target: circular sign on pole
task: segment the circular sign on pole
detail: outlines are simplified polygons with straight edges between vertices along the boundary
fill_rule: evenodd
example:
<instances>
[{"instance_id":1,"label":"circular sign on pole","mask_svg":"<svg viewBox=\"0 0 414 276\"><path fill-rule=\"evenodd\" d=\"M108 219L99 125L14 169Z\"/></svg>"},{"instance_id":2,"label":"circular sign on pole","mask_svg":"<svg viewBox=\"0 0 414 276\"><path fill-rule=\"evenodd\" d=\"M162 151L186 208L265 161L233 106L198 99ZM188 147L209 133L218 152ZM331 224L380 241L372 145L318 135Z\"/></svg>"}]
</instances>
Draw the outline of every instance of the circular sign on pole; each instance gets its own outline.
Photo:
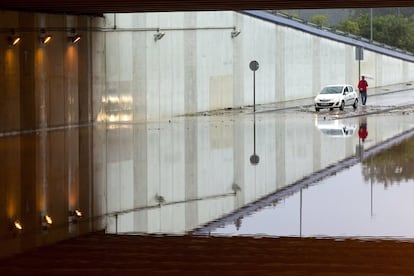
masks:
<instances>
[{"instance_id":1,"label":"circular sign on pole","mask_svg":"<svg viewBox=\"0 0 414 276\"><path fill-rule=\"evenodd\" d=\"M250 156L250 162L252 165L256 165L258 164L260 159L258 155L254 154Z\"/></svg>"},{"instance_id":2,"label":"circular sign on pole","mask_svg":"<svg viewBox=\"0 0 414 276\"><path fill-rule=\"evenodd\" d=\"M250 62L249 66L252 71L257 71L259 68L259 63L255 60L254 60Z\"/></svg>"}]
</instances>

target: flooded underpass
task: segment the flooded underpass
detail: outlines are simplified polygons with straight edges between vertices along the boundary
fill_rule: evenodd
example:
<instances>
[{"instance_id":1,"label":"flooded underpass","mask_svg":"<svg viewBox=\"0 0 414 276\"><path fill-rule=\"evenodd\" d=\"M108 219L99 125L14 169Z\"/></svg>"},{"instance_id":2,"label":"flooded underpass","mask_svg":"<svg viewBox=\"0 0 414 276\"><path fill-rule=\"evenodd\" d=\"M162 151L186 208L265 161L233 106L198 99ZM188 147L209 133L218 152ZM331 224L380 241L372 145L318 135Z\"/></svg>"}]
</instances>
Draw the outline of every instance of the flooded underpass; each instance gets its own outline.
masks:
<instances>
[{"instance_id":1,"label":"flooded underpass","mask_svg":"<svg viewBox=\"0 0 414 276\"><path fill-rule=\"evenodd\" d=\"M221 116L189 118L169 122L111 129L107 131L108 142L106 152L108 160L107 167L107 210L106 231L110 233L144 233L183 234L251 204L269 195L284 189L303 179L327 168L339 165L338 173L343 167L340 162L349 158L364 159L369 149L411 130L412 126L412 115L388 114L337 119L321 119L313 114L289 112L272 114L241 114L233 116ZM360 125L365 125L368 135L361 140L358 135ZM354 177L348 176L341 178L345 182L356 183ZM146 160L142 160L142 148L146 149ZM394 120L399 123L389 124L388 120ZM140 145L141 141L146 141L146 145ZM383 130L382 125L390 125Z\"/></svg>"},{"instance_id":2,"label":"flooded underpass","mask_svg":"<svg viewBox=\"0 0 414 276\"><path fill-rule=\"evenodd\" d=\"M169 238L182 239L183 243L194 243L194 236L203 236L198 242L205 242L206 236L215 241L224 237L231 237L229 241L220 240L229 248L251 243L244 239L251 237L270 237L289 244L291 238L346 239L411 241L414 225L410 219L411 199L414 193L412 164L414 160L414 111L410 106L400 107L373 105L355 110L315 112L309 107L273 111L259 109L255 115L248 109L196 116L179 117L169 121L141 123L111 123L77 128L57 129L1 137L3 176L1 201L7 211L3 216L1 257L23 255L14 262L28 261L24 253L53 244L56 251L63 240L79 245L86 234L99 232L102 254L127 243L135 244L132 239L143 245L149 241L148 248L157 247L159 264L174 250L179 254L191 254L190 244L180 249L173 246L178 241L174 240L168 245ZM259 241L257 248L266 251L272 242ZM160 245L158 240L144 240L155 235L165 240ZM21 230L12 227L16 221L22 224ZM146 259L145 250L134 256ZM46 215L54 221L49 225L44 219ZM106 246L102 234L112 241ZM219 254L216 247L207 254ZM331 249L344 254L334 245L330 245ZM148 273L152 266L148 264L143 269ZM82 216L76 217L76 209L82 212ZM144 265L135 259L134 265ZM134 257L121 255L127 260ZM175 262L184 265L184 260Z\"/></svg>"}]
</instances>

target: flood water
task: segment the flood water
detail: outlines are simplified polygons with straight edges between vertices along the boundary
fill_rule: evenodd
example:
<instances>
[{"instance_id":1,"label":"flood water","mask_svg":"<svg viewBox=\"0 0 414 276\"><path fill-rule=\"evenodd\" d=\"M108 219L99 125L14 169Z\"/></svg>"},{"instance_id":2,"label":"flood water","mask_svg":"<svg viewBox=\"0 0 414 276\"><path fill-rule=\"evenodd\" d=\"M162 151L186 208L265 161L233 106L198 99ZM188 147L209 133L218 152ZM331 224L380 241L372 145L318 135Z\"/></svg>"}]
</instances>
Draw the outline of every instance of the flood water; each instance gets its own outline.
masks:
<instances>
[{"instance_id":1,"label":"flood water","mask_svg":"<svg viewBox=\"0 0 414 276\"><path fill-rule=\"evenodd\" d=\"M397 237L412 238L414 223L410 218L414 193L413 177L414 145L412 134L414 127L414 111L398 111L366 116L362 113L342 112L329 112L317 114L309 111L290 110L283 112L250 113L237 111L211 116L178 117L170 121L141 123L106 123L74 128L55 129L19 134L3 135L0 139L2 178L0 186L1 222L1 243L0 256L12 254L93 231L128 234L189 234L303 236ZM370 150L402 134L407 135L401 141L369 154ZM367 136L362 140L358 134L360 126L366 126ZM307 184L298 183L308 176L316 176ZM323 175L324 169L335 167L334 173ZM23 229L15 229L18 221ZM274 197L275 201L269 202L269 195Z\"/></svg>"},{"instance_id":2,"label":"flood water","mask_svg":"<svg viewBox=\"0 0 414 276\"><path fill-rule=\"evenodd\" d=\"M371 160L351 167L310 187L302 189L295 193L236 220L232 223L221 226L210 232L214 235L233 235L309 237L360 238L390 238L405 239L414 237L414 222L412 218L414 187L412 168L414 159L403 161L397 165L390 159L386 161L379 156L375 156ZM412 138L408 143L414 149L414 142Z\"/></svg>"}]
</instances>

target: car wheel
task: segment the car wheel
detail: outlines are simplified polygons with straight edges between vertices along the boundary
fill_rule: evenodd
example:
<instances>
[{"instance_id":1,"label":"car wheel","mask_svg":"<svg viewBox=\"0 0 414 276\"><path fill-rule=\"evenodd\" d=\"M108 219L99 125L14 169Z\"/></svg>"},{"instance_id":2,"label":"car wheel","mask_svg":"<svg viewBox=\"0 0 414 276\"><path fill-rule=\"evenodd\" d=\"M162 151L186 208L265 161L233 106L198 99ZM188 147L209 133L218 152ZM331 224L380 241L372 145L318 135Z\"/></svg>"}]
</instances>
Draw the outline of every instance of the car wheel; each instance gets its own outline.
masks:
<instances>
[{"instance_id":1,"label":"car wheel","mask_svg":"<svg viewBox=\"0 0 414 276\"><path fill-rule=\"evenodd\" d=\"M358 99L355 99L353 106L354 109L357 109L358 103Z\"/></svg>"},{"instance_id":2,"label":"car wheel","mask_svg":"<svg viewBox=\"0 0 414 276\"><path fill-rule=\"evenodd\" d=\"M333 108L329 108L330 112L331 111L335 110Z\"/></svg>"},{"instance_id":3,"label":"car wheel","mask_svg":"<svg viewBox=\"0 0 414 276\"><path fill-rule=\"evenodd\" d=\"M320 109L316 107L315 106L315 111L318 112L319 112Z\"/></svg>"},{"instance_id":4,"label":"car wheel","mask_svg":"<svg viewBox=\"0 0 414 276\"><path fill-rule=\"evenodd\" d=\"M339 108L342 112L344 109L345 104L344 101L342 101L340 107Z\"/></svg>"}]
</instances>

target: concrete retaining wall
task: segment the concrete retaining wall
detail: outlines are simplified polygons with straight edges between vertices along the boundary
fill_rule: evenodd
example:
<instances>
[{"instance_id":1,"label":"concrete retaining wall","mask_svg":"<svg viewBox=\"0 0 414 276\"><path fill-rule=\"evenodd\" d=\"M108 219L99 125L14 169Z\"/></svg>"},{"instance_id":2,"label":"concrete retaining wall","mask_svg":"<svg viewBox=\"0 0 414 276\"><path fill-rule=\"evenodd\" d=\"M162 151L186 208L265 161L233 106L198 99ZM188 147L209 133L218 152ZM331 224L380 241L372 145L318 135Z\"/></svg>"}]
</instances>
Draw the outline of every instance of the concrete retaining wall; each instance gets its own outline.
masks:
<instances>
[{"instance_id":1,"label":"concrete retaining wall","mask_svg":"<svg viewBox=\"0 0 414 276\"><path fill-rule=\"evenodd\" d=\"M359 65L355 58L355 46L320 37L298 30L236 12L179 12L175 13L106 14L106 28L113 28L111 32L106 32L106 54L107 96L117 101L124 97L130 101L123 111L129 113L126 120L159 120L168 119L174 116L217 109L245 106L253 104L253 74L249 67L249 62L256 59L261 66L255 75L256 85L256 104L270 103L312 97L325 85L336 83L350 83L356 86L359 72L368 75L369 87L375 87L410 81L414 78L414 63L364 50L364 59ZM155 41L154 36L157 29L166 34L161 40ZM232 28L241 32L237 37L231 38Z\"/></svg>"}]
</instances>

